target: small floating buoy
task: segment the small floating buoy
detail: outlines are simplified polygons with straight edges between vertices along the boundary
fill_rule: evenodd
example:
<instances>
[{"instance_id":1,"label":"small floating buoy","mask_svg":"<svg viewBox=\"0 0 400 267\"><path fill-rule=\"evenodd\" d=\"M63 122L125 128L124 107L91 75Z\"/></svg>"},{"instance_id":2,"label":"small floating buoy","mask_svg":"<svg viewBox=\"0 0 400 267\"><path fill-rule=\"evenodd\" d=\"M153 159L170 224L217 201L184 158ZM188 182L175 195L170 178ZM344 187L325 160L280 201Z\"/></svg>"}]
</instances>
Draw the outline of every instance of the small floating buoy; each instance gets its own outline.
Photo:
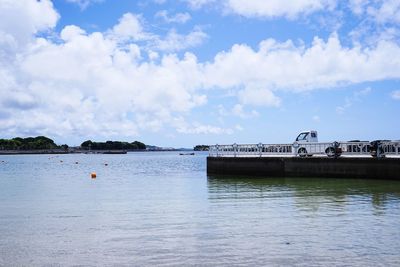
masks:
<instances>
[{"instance_id":1,"label":"small floating buoy","mask_svg":"<svg viewBox=\"0 0 400 267\"><path fill-rule=\"evenodd\" d=\"M78 162L75 162L75 164L78 164Z\"/></svg>"},{"instance_id":2,"label":"small floating buoy","mask_svg":"<svg viewBox=\"0 0 400 267\"><path fill-rule=\"evenodd\" d=\"M64 160L60 160L61 164L63 161Z\"/></svg>"},{"instance_id":3,"label":"small floating buoy","mask_svg":"<svg viewBox=\"0 0 400 267\"><path fill-rule=\"evenodd\" d=\"M96 173L94 172L91 173L91 178L94 179L97 177Z\"/></svg>"},{"instance_id":4,"label":"small floating buoy","mask_svg":"<svg viewBox=\"0 0 400 267\"><path fill-rule=\"evenodd\" d=\"M108 166L108 163L104 163L105 166Z\"/></svg>"}]
</instances>

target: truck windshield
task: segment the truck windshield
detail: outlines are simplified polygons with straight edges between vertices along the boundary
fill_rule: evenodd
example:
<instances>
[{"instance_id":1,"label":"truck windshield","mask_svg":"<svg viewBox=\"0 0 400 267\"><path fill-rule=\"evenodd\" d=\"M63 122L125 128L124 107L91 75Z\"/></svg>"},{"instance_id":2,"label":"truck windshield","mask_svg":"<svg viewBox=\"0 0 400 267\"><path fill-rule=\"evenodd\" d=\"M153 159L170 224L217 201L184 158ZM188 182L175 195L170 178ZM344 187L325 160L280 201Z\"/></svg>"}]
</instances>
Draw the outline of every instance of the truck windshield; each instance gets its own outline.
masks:
<instances>
[{"instance_id":1,"label":"truck windshield","mask_svg":"<svg viewBox=\"0 0 400 267\"><path fill-rule=\"evenodd\" d=\"M299 134L300 135L296 138L296 142L297 141L307 140L306 139L309 133L303 133Z\"/></svg>"}]
</instances>

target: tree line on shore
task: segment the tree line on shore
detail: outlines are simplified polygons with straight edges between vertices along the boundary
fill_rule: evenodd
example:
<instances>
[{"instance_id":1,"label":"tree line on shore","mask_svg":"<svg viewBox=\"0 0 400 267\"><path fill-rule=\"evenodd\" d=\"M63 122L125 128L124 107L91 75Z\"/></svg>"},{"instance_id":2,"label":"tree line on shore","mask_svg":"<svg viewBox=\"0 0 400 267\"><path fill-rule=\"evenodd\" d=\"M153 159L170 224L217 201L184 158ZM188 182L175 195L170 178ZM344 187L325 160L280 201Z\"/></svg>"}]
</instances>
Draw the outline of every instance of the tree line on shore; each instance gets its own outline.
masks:
<instances>
[{"instance_id":1,"label":"tree line on shore","mask_svg":"<svg viewBox=\"0 0 400 267\"><path fill-rule=\"evenodd\" d=\"M44 136L39 136L35 137L30 137L24 138L18 137L10 139L0 139L0 150L33 150L54 149L68 149L68 146L66 145L59 146L55 144L53 140Z\"/></svg>"},{"instance_id":2,"label":"tree line on shore","mask_svg":"<svg viewBox=\"0 0 400 267\"><path fill-rule=\"evenodd\" d=\"M81 144L81 148L87 150L145 150L147 146L143 143L138 141L130 142L132 143L126 142L116 141L96 142L90 141L92 140L87 140Z\"/></svg>"},{"instance_id":3,"label":"tree line on shore","mask_svg":"<svg viewBox=\"0 0 400 267\"><path fill-rule=\"evenodd\" d=\"M68 145L58 145L51 139L47 137L43 136L38 136L36 137L30 137L24 138L18 137L10 139L0 139L0 150L44 150L61 149L68 150ZM131 143L127 142L116 141L96 142L90 141L92 140L87 140L81 144L81 149L88 150L145 150L146 146L144 143L137 141Z\"/></svg>"},{"instance_id":4,"label":"tree line on shore","mask_svg":"<svg viewBox=\"0 0 400 267\"><path fill-rule=\"evenodd\" d=\"M47 137L43 136L39 136L35 137L29 137L25 138L17 137L10 139L0 139L0 151L3 150L45 150L62 149L68 152L69 146L65 144L63 145L58 145L51 139ZM87 140L80 145L80 149L85 150L125 150L129 151L138 150L146 150L147 145L139 141L130 142L114 141L98 142ZM194 148L195 151L208 151L210 146L206 145L196 145Z\"/></svg>"},{"instance_id":5,"label":"tree line on shore","mask_svg":"<svg viewBox=\"0 0 400 267\"><path fill-rule=\"evenodd\" d=\"M209 145L196 145L194 148L195 151L209 151Z\"/></svg>"}]
</instances>

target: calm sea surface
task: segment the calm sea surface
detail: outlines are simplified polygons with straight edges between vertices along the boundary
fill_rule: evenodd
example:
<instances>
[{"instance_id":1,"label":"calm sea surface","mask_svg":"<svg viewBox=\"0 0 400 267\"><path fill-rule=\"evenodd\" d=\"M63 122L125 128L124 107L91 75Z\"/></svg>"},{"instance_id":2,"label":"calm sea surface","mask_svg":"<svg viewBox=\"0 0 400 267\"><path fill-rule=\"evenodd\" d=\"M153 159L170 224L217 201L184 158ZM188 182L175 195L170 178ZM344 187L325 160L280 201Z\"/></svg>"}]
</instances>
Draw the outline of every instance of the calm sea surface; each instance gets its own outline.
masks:
<instances>
[{"instance_id":1,"label":"calm sea surface","mask_svg":"<svg viewBox=\"0 0 400 267\"><path fill-rule=\"evenodd\" d=\"M179 156L177 152L156 153L132 153L125 155L68 155L0 156L0 266L154 266L190 266L194 265L205 266L400 266L400 182L392 181L317 179L282 179L238 177L206 177L206 154L198 153L194 156ZM97 179L90 179L90 172L97 172Z\"/></svg>"}]
</instances>

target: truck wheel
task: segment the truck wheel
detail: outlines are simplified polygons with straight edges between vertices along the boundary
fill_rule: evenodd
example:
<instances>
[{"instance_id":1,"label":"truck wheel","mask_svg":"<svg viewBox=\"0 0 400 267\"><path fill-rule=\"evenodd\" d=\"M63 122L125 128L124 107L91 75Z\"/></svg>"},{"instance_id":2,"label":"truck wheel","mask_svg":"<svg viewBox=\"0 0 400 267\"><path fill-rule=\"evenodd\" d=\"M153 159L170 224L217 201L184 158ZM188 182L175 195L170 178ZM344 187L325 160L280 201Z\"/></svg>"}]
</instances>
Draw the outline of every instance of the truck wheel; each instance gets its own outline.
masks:
<instances>
[{"instance_id":1,"label":"truck wheel","mask_svg":"<svg viewBox=\"0 0 400 267\"><path fill-rule=\"evenodd\" d=\"M325 150L325 154L326 153L328 157L335 157L335 149L333 147L329 147Z\"/></svg>"},{"instance_id":2,"label":"truck wheel","mask_svg":"<svg viewBox=\"0 0 400 267\"><path fill-rule=\"evenodd\" d=\"M307 155L307 150L303 147L298 150L298 155L301 157L306 157Z\"/></svg>"}]
</instances>

